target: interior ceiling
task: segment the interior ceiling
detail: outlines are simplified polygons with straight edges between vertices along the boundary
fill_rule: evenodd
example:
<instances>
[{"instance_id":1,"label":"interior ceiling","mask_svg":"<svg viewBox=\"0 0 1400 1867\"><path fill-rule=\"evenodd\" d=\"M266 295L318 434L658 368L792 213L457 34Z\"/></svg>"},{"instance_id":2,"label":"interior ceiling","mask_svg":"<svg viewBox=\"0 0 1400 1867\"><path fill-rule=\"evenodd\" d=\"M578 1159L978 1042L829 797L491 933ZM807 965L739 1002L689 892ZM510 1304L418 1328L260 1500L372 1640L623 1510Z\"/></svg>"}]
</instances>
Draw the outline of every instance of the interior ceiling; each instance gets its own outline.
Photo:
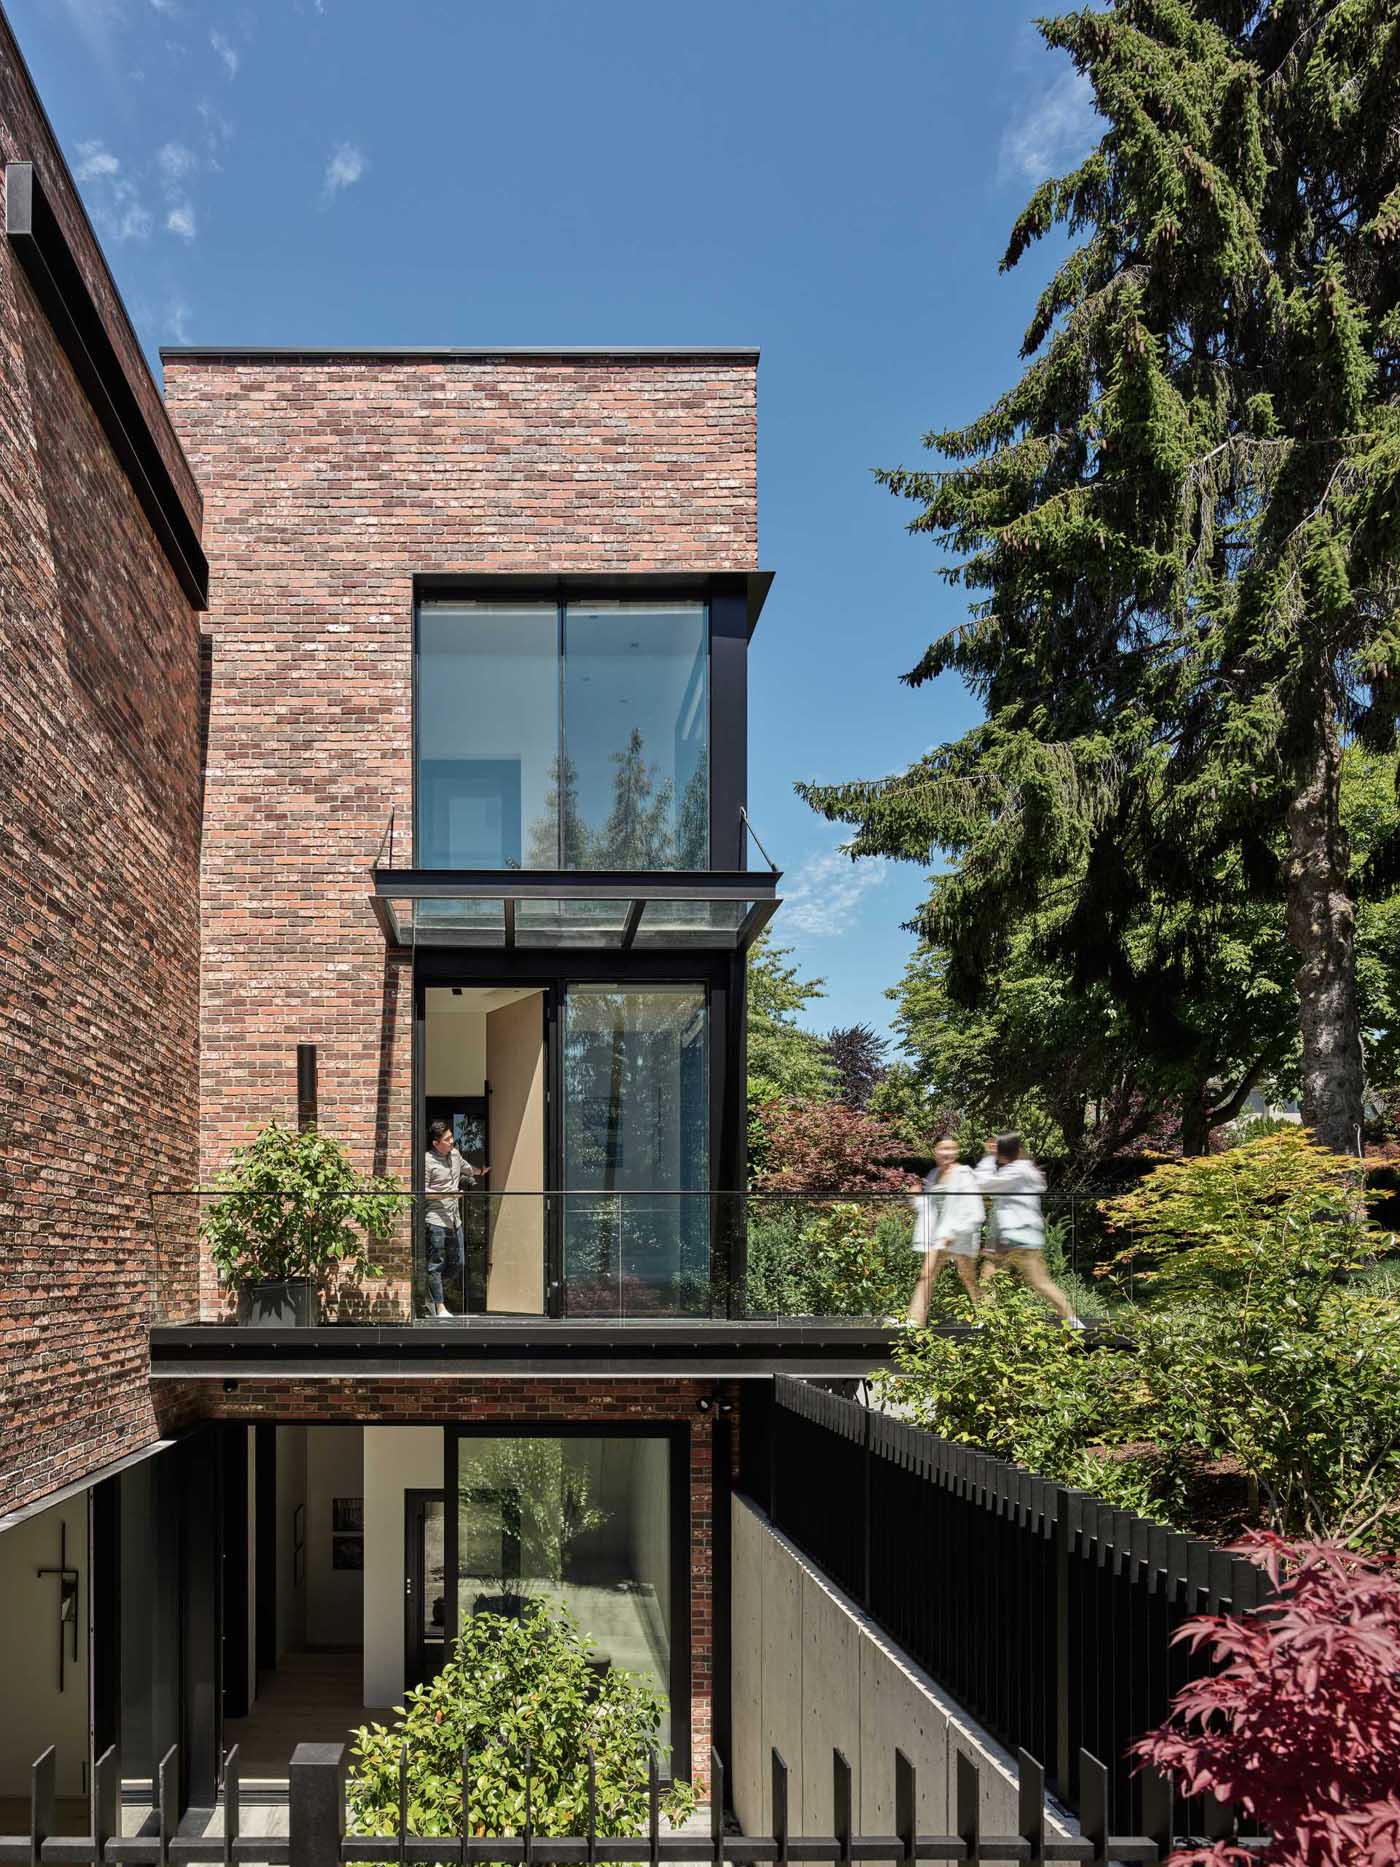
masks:
<instances>
[{"instance_id":1,"label":"interior ceiling","mask_svg":"<svg viewBox=\"0 0 1400 1867\"><path fill-rule=\"evenodd\" d=\"M541 996L540 988L503 987L428 987L426 991L427 1007L428 1012L483 1013L499 1009L524 999Z\"/></svg>"}]
</instances>

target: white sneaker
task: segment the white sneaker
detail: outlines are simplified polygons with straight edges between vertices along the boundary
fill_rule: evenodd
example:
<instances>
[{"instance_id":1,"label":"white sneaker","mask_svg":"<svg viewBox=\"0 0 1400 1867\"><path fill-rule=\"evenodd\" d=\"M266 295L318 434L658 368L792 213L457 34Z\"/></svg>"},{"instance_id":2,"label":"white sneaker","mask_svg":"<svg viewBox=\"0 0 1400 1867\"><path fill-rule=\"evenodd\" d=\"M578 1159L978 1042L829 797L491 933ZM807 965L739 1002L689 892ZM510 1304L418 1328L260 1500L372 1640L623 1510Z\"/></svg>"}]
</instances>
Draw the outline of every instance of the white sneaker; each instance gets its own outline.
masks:
<instances>
[{"instance_id":1,"label":"white sneaker","mask_svg":"<svg viewBox=\"0 0 1400 1867\"><path fill-rule=\"evenodd\" d=\"M446 1305L438 1305L435 1312L437 1317L450 1319L453 1314Z\"/></svg>"},{"instance_id":2,"label":"white sneaker","mask_svg":"<svg viewBox=\"0 0 1400 1867\"><path fill-rule=\"evenodd\" d=\"M1076 1314L1064 1319L1064 1326L1072 1331L1083 1332L1087 1331L1087 1324Z\"/></svg>"}]
</instances>

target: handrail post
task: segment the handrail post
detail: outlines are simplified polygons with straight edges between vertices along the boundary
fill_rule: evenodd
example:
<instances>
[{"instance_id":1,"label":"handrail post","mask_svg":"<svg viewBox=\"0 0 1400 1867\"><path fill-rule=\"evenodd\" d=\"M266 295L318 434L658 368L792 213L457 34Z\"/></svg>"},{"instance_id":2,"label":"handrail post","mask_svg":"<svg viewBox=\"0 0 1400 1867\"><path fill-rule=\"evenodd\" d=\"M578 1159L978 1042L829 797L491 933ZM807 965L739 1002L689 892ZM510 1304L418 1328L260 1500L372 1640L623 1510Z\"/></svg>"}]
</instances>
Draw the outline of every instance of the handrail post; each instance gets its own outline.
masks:
<instances>
[{"instance_id":1,"label":"handrail post","mask_svg":"<svg viewBox=\"0 0 1400 1867\"><path fill-rule=\"evenodd\" d=\"M1029 1867L1042 1867L1045 1860L1045 1784L1043 1767L1023 1749L1018 1749L1018 1825L1020 1837L1027 1845Z\"/></svg>"},{"instance_id":2,"label":"handrail post","mask_svg":"<svg viewBox=\"0 0 1400 1867\"><path fill-rule=\"evenodd\" d=\"M902 1750L895 1748L895 1831L900 1841L902 1867L914 1867L917 1849L918 1814L917 1777L915 1767Z\"/></svg>"},{"instance_id":3,"label":"handrail post","mask_svg":"<svg viewBox=\"0 0 1400 1867\"><path fill-rule=\"evenodd\" d=\"M853 1856L854 1819L852 1771L849 1761L839 1748L833 1748L833 1821L835 1837L838 1844L838 1867L851 1867Z\"/></svg>"},{"instance_id":4,"label":"handrail post","mask_svg":"<svg viewBox=\"0 0 1400 1867\"><path fill-rule=\"evenodd\" d=\"M341 1744L301 1743L294 1750L289 1769L289 1855L291 1867L340 1867L340 1853L345 1824L345 1747Z\"/></svg>"},{"instance_id":5,"label":"handrail post","mask_svg":"<svg viewBox=\"0 0 1400 1867\"><path fill-rule=\"evenodd\" d=\"M789 1773L784 1758L775 1746L770 1751L771 1767L771 1829L776 1848L776 1867L788 1867L789 1829Z\"/></svg>"},{"instance_id":6,"label":"handrail post","mask_svg":"<svg viewBox=\"0 0 1400 1867\"><path fill-rule=\"evenodd\" d=\"M956 1751L955 1798L955 1832L964 1845L964 1860L969 1863L981 1861L980 1786L978 1767L962 1749Z\"/></svg>"},{"instance_id":7,"label":"handrail post","mask_svg":"<svg viewBox=\"0 0 1400 1867\"><path fill-rule=\"evenodd\" d=\"M40 1867L45 1842L53 1832L55 1823L56 1781L56 1748L51 1745L33 1762L31 1774L30 1817L30 1867Z\"/></svg>"},{"instance_id":8,"label":"handrail post","mask_svg":"<svg viewBox=\"0 0 1400 1867\"><path fill-rule=\"evenodd\" d=\"M120 1834L119 1798L120 1790L120 1762L116 1746L111 1744L97 1760L94 1769L91 1800L94 1867L103 1867L107 1842Z\"/></svg>"}]
</instances>

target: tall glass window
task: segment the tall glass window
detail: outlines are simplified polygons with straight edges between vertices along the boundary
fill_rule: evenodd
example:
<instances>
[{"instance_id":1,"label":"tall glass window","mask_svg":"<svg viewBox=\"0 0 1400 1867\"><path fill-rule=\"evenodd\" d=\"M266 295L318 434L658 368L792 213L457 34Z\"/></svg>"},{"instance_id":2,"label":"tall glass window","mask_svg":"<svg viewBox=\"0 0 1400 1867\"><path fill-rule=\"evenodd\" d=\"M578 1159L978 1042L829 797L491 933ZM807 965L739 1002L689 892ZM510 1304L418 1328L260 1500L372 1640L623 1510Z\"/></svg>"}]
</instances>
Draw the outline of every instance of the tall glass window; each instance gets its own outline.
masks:
<instances>
[{"instance_id":1,"label":"tall glass window","mask_svg":"<svg viewBox=\"0 0 1400 1867\"><path fill-rule=\"evenodd\" d=\"M640 607L619 603L566 609L564 645L565 865L572 868L698 870L707 867L709 847L707 621L702 604Z\"/></svg>"},{"instance_id":2,"label":"tall glass window","mask_svg":"<svg viewBox=\"0 0 1400 1867\"><path fill-rule=\"evenodd\" d=\"M708 621L703 603L550 605L430 602L419 607L417 653L418 862L421 867L702 870L709 864Z\"/></svg>"},{"instance_id":3,"label":"tall glass window","mask_svg":"<svg viewBox=\"0 0 1400 1867\"><path fill-rule=\"evenodd\" d=\"M557 606L432 603L419 608L417 669L418 861L419 867L496 869L551 868L558 866L559 677Z\"/></svg>"},{"instance_id":4,"label":"tall glass window","mask_svg":"<svg viewBox=\"0 0 1400 1867\"><path fill-rule=\"evenodd\" d=\"M596 1663L643 1675L663 1700L662 1744L671 1743L670 1687L672 1654L670 1447L665 1437L483 1436L463 1434L457 1440L457 1595L460 1626L474 1612L519 1615L535 1602L566 1611L596 1644Z\"/></svg>"},{"instance_id":5,"label":"tall glass window","mask_svg":"<svg viewBox=\"0 0 1400 1867\"><path fill-rule=\"evenodd\" d=\"M693 1313L709 1299L708 1010L703 987L687 985L629 988L581 984L566 991L564 1030L564 1300L571 1313Z\"/></svg>"}]
</instances>

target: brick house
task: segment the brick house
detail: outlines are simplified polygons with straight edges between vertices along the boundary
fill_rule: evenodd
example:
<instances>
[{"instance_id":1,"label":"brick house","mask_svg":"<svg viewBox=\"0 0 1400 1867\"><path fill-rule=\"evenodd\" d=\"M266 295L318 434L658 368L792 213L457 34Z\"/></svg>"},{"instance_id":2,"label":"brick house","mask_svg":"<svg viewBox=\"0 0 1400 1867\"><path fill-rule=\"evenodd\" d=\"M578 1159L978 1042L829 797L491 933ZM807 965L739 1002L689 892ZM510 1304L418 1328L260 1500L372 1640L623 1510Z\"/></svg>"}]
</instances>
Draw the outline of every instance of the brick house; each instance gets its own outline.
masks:
<instances>
[{"instance_id":1,"label":"brick house","mask_svg":"<svg viewBox=\"0 0 1400 1867\"><path fill-rule=\"evenodd\" d=\"M884 1331L849 1321L779 1327L745 1312L744 954L777 904L778 880L746 822L747 647L770 580L757 566L756 353L748 350L167 350L159 396L16 47L0 14L0 139L8 168L1 268L5 819L0 874L6 960L3 1056L6 1451L0 1479L0 1579L23 1607L0 1636L6 1671L35 1681L18 1729L0 1723L0 1797L21 1793L36 1738L60 1744L60 1793L81 1794L95 1754L116 1743L126 1792L140 1800L168 1743L180 1742L183 1803L212 1803L226 1745L239 1741L247 1774L283 1775L287 1735L332 1738L433 1670L463 1616L517 1590L564 1602L614 1663L651 1675L665 1700L675 1770L703 1781L709 1744L727 1733L729 1498L745 1417L778 1371L853 1377L883 1359ZM211 1177L268 1122L317 1124L401 1190L379 1280L259 1328L219 1284L200 1233ZM459 1200L429 1193L431 1139L437 1126L485 1177ZM539 1491L583 1529L522 1530Z\"/></svg>"}]
</instances>

